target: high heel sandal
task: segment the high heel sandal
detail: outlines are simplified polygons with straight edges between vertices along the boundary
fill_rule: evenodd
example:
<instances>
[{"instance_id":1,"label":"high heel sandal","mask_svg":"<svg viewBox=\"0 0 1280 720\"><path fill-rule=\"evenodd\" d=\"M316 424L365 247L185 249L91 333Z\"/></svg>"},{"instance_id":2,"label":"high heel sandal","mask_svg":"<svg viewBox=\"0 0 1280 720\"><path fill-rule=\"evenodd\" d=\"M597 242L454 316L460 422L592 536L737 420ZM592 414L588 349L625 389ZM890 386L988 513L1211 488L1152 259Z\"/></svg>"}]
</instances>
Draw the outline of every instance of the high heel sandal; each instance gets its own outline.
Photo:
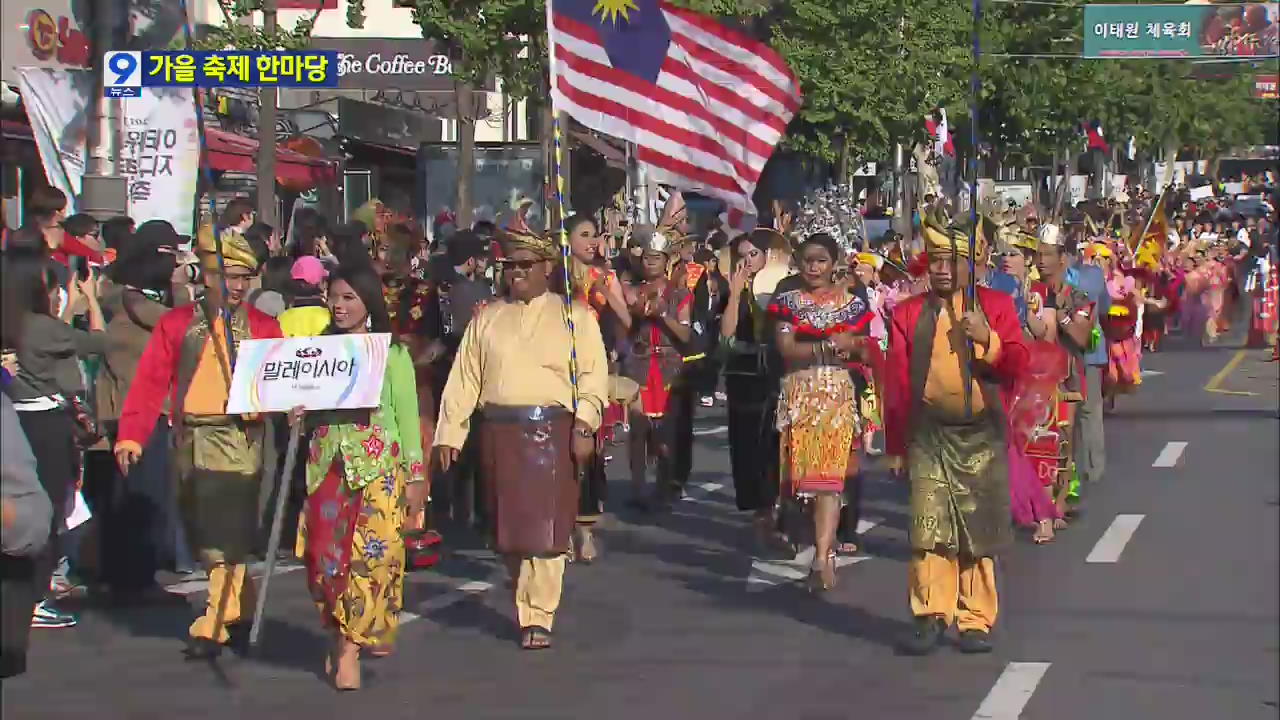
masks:
<instances>
[{"instance_id":1,"label":"high heel sandal","mask_svg":"<svg viewBox=\"0 0 1280 720\"><path fill-rule=\"evenodd\" d=\"M342 645L338 652L334 664L334 671L332 677L334 688L340 691L355 691L361 689L361 671L359 659L359 648L353 645L349 650L346 642L342 641Z\"/></svg>"},{"instance_id":2,"label":"high heel sandal","mask_svg":"<svg viewBox=\"0 0 1280 720\"><path fill-rule=\"evenodd\" d=\"M836 575L835 570L836 556L830 552L820 568L811 566L807 581L809 591L814 593L830 591L836 584Z\"/></svg>"}]
</instances>

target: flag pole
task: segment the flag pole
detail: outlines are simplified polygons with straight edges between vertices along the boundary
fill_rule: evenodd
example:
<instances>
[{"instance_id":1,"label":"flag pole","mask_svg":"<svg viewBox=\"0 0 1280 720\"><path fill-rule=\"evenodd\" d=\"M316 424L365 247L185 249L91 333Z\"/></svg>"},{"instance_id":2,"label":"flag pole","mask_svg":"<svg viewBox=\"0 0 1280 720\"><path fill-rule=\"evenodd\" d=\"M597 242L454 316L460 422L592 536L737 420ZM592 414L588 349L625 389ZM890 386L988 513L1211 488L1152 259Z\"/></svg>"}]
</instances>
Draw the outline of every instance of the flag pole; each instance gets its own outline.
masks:
<instances>
[{"instance_id":1,"label":"flag pole","mask_svg":"<svg viewBox=\"0 0 1280 720\"><path fill-rule=\"evenodd\" d=\"M557 205L557 230L565 290L563 314L570 339L569 373L572 392L572 409L576 418L579 397L576 346L576 337L572 311L573 289L570 268L570 250L565 222L563 127L555 98L556 74L556 56L553 13L553 0L546 0L547 43L549 70L549 90L548 97L551 107L553 134L553 151L552 155L554 194Z\"/></svg>"},{"instance_id":2,"label":"flag pole","mask_svg":"<svg viewBox=\"0 0 1280 720\"><path fill-rule=\"evenodd\" d=\"M1155 218L1156 212L1160 210L1165 196L1172 184L1171 183L1163 188L1161 193L1153 207L1141 232L1135 239L1131 237L1129 241L1130 246L1130 250L1136 252L1145 239L1147 233Z\"/></svg>"},{"instance_id":3,"label":"flag pole","mask_svg":"<svg viewBox=\"0 0 1280 720\"><path fill-rule=\"evenodd\" d=\"M193 103L197 121L196 125L199 143L199 151L198 160L206 181L206 187L209 197L210 223L213 234L217 264L219 269L222 301L220 305L219 314L223 320L226 343L228 366L233 373L235 362L235 348L231 324L231 313L225 301L229 294L226 282L224 253L220 230L217 223L215 189L211 170L208 159L208 148L205 119L199 89L193 89ZM193 48L193 34L187 0L179 0L184 19L183 28L185 46L189 49ZM197 184L195 203L196 209L193 220L193 246L198 248L200 231L199 212L199 189ZM216 334L216 330L210 327L210 332Z\"/></svg>"}]
</instances>

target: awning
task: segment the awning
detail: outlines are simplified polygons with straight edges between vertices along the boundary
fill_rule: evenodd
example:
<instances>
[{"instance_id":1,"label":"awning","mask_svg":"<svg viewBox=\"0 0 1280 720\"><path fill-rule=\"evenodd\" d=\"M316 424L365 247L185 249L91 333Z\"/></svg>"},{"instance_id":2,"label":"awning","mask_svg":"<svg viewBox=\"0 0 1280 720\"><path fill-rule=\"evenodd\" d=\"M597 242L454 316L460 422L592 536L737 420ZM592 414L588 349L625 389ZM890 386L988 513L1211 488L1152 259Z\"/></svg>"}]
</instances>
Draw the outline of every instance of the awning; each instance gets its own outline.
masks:
<instances>
[{"instance_id":1,"label":"awning","mask_svg":"<svg viewBox=\"0 0 1280 720\"><path fill-rule=\"evenodd\" d=\"M5 119L0 121L0 136L7 140L21 140L33 142L33 135L31 127L27 124L19 121Z\"/></svg>"},{"instance_id":2,"label":"awning","mask_svg":"<svg viewBox=\"0 0 1280 720\"><path fill-rule=\"evenodd\" d=\"M251 173L256 172L258 144L257 140L214 128L205 128L209 164L212 170ZM304 155L287 149L276 148L276 178L280 183L311 188L324 184L335 184L337 176L336 162Z\"/></svg>"}]
</instances>

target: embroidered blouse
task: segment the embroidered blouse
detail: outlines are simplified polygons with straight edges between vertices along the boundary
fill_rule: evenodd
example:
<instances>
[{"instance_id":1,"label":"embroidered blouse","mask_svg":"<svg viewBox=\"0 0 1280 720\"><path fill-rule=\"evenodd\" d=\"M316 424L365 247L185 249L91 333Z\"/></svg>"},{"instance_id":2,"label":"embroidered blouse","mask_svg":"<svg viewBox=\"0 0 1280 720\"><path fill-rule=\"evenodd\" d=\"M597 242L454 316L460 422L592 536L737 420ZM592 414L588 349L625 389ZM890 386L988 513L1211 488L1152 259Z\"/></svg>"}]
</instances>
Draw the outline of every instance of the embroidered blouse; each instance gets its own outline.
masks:
<instances>
[{"instance_id":1,"label":"embroidered blouse","mask_svg":"<svg viewBox=\"0 0 1280 720\"><path fill-rule=\"evenodd\" d=\"M360 490L376 480L393 475L398 470L404 472L408 483L426 481L414 369L407 350L401 345L392 345L389 352L379 406L372 410L369 425L353 423L347 424L322 425L315 430L311 441L306 473L308 492L312 492L320 485L335 459L343 460L347 484L353 490Z\"/></svg>"},{"instance_id":2,"label":"embroidered blouse","mask_svg":"<svg viewBox=\"0 0 1280 720\"><path fill-rule=\"evenodd\" d=\"M787 324L796 335L807 339L822 340L836 334L848 332L859 333L866 332L872 319L872 314L865 300L856 294L848 294L843 303L817 300L813 295L803 290L793 290L775 295L769 307L769 313L778 320Z\"/></svg>"}]
</instances>

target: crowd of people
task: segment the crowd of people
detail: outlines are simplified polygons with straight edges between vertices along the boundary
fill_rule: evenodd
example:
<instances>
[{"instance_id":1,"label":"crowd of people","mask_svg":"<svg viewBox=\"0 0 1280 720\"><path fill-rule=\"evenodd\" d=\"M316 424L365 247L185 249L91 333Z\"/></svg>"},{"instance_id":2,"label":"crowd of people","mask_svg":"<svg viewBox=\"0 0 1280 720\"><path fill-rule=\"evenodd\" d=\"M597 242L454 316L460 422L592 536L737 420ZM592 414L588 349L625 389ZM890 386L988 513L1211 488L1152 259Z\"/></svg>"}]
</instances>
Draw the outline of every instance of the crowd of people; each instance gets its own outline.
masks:
<instances>
[{"instance_id":1,"label":"crowd of people","mask_svg":"<svg viewBox=\"0 0 1280 720\"><path fill-rule=\"evenodd\" d=\"M59 603L87 583L109 603L172 602L156 572L206 572L209 598L187 632L189 657L216 657L252 617L255 587L247 561L263 554L276 491L286 493L285 547L302 562L320 623L332 640L323 665L335 688L360 688L360 659L394 652L406 572L430 565L454 528L476 527L509 569L521 647L550 647L566 568L607 557L594 531L604 515L614 447L626 442L630 509L657 514L683 495L693 467L695 408L725 403L736 508L750 516L758 555L794 558L802 547L814 547L807 587L818 594L837 584L836 557L860 552L861 487L869 460L879 454L910 489L909 611L915 620L901 651L928 654L954 624L962 652L989 652L998 605L994 558L1021 527L1039 544L1068 528L1088 487L1106 473L1105 416L1120 397L1141 387L1143 353L1158 352L1168 331L1214 343L1244 316L1274 328L1276 222L1195 205L1173 189L1125 208L1089 203L1043 223L1030 212L984 211L975 229L936 200L921 210L911 239L890 233L850 248L825 231L796 236L784 223L741 234L693 232L677 195L656 225L627 227L580 214L564 219L565 257L559 233L531 229L522 214L461 229L438 217L429 243L422 227L372 200L351 222L334 226L313 209L295 212L286 235L256 220L252 203L239 197L189 239L164 222L66 215L66 196L47 187L33 193L23 227L6 235L3 257L3 676L24 672L31 629L73 628L78 620ZM243 339L385 332L393 338L378 408L253 415L226 414L235 351ZM81 500L93 512L92 539L66 527L69 509ZM289 435L302 436L293 475L280 480Z\"/></svg>"}]
</instances>

